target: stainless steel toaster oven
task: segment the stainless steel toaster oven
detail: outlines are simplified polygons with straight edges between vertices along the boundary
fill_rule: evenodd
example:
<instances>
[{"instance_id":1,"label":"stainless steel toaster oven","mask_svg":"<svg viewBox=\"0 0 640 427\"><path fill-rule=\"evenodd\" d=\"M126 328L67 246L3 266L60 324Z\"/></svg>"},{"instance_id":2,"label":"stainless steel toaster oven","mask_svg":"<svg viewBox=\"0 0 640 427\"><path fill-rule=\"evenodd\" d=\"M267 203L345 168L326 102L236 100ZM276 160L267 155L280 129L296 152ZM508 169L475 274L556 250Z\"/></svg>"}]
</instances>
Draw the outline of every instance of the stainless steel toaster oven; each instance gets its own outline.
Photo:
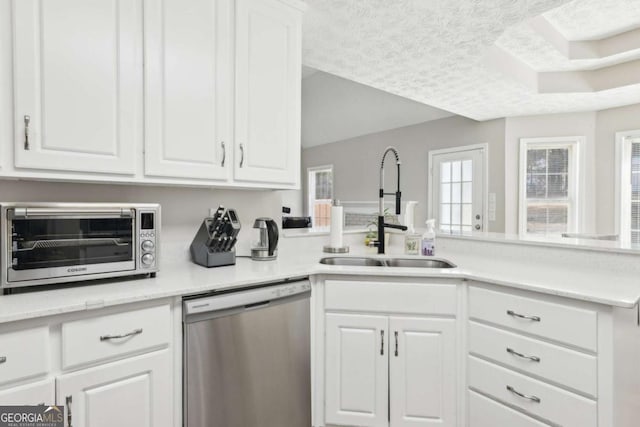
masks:
<instances>
[{"instance_id":1,"label":"stainless steel toaster oven","mask_svg":"<svg viewBox=\"0 0 640 427\"><path fill-rule=\"evenodd\" d=\"M158 271L158 251L160 239L160 206L156 204L115 204L91 203L83 204L61 203L0 203L0 266L1 270L0 285L4 290L12 288L124 276L148 274L153 275Z\"/></svg>"}]
</instances>

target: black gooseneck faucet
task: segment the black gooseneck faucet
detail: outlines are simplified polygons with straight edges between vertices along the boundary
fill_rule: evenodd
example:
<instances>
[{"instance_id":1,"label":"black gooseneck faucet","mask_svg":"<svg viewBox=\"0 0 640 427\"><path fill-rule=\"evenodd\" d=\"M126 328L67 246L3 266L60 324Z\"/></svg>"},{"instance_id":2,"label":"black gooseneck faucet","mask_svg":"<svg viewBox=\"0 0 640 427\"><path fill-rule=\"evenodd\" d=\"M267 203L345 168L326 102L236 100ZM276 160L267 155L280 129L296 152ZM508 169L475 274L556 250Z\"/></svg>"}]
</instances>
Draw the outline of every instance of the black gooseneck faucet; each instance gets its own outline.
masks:
<instances>
[{"instance_id":1,"label":"black gooseneck faucet","mask_svg":"<svg viewBox=\"0 0 640 427\"><path fill-rule=\"evenodd\" d=\"M372 243L378 248L378 254L385 254L384 229L387 228L391 228L403 230L407 230L407 226L386 223L384 222L385 218L384 209L384 195L395 195L395 211L396 215L400 215L401 211L400 171L401 162L400 161L398 152L396 148L392 146L386 148L382 158L380 169L379 205L378 226L378 240ZM384 193L384 166L386 155L391 151L395 156L397 168L397 191L394 193Z\"/></svg>"}]
</instances>

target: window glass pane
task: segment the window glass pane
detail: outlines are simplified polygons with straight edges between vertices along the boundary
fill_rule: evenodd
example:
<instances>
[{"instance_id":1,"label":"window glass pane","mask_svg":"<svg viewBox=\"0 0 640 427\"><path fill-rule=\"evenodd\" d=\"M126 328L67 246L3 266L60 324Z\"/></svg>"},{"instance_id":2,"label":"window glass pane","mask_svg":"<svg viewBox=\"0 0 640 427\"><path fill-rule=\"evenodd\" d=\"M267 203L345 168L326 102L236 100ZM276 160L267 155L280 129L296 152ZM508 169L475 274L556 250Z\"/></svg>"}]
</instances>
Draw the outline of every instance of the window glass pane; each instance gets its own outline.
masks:
<instances>
[{"instance_id":1,"label":"window glass pane","mask_svg":"<svg viewBox=\"0 0 640 427\"><path fill-rule=\"evenodd\" d=\"M472 203L472 182L467 182L462 184L462 202L465 203Z\"/></svg>"},{"instance_id":2,"label":"window glass pane","mask_svg":"<svg viewBox=\"0 0 640 427\"><path fill-rule=\"evenodd\" d=\"M441 213L440 220L441 224L445 225L447 224L451 224L451 218L450 220L451 214L451 208L449 204L442 204L441 207Z\"/></svg>"},{"instance_id":3,"label":"window glass pane","mask_svg":"<svg viewBox=\"0 0 640 427\"><path fill-rule=\"evenodd\" d=\"M461 161L454 161L456 162L452 162L451 171L451 181L454 182L460 182L461 180Z\"/></svg>"},{"instance_id":4,"label":"window glass pane","mask_svg":"<svg viewBox=\"0 0 640 427\"><path fill-rule=\"evenodd\" d=\"M451 181L451 162L442 162L440 166L441 176L441 182L446 183Z\"/></svg>"},{"instance_id":5,"label":"window glass pane","mask_svg":"<svg viewBox=\"0 0 640 427\"><path fill-rule=\"evenodd\" d=\"M461 224L461 205L459 204L455 204L451 205L451 224Z\"/></svg>"},{"instance_id":6,"label":"window glass pane","mask_svg":"<svg viewBox=\"0 0 640 427\"><path fill-rule=\"evenodd\" d=\"M568 178L567 174L549 174L547 178L548 194L548 198L568 198Z\"/></svg>"},{"instance_id":7,"label":"window glass pane","mask_svg":"<svg viewBox=\"0 0 640 427\"><path fill-rule=\"evenodd\" d=\"M527 189L526 187L527 194L527 198L546 198L546 188L547 180L546 175L527 175Z\"/></svg>"},{"instance_id":8,"label":"window glass pane","mask_svg":"<svg viewBox=\"0 0 640 427\"><path fill-rule=\"evenodd\" d=\"M467 225L472 225L472 205L470 204L465 204L463 205L462 206L462 224Z\"/></svg>"},{"instance_id":9,"label":"window glass pane","mask_svg":"<svg viewBox=\"0 0 640 427\"><path fill-rule=\"evenodd\" d=\"M319 171L315 173L315 190L316 200L324 200L333 198L332 191L332 171Z\"/></svg>"},{"instance_id":10,"label":"window glass pane","mask_svg":"<svg viewBox=\"0 0 640 427\"><path fill-rule=\"evenodd\" d=\"M568 165L569 149L565 148L559 149L548 149L548 173L568 173Z\"/></svg>"},{"instance_id":11,"label":"window glass pane","mask_svg":"<svg viewBox=\"0 0 640 427\"><path fill-rule=\"evenodd\" d=\"M631 207L630 230L626 233L630 232L631 242L635 244L640 243L640 138L631 138Z\"/></svg>"},{"instance_id":12,"label":"window glass pane","mask_svg":"<svg viewBox=\"0 0 640 427\"><path fill-rule=\"evenodd\" d=\"M526 161L528 173L545 173L547 169L546 166L547 149L529 149L527 152L527 161Z\"/></svg>"},{"instance_id":13,"label":"window glass pane","mask_svg":"<svg viewBox=\"0 0 640 427\"><path fill-rule=\"evenodd\" d=\"M441 193L440 197L442 203L450 203L451 199L451 184L447 183L445 184L441 184Z\"/></svg>"},{"instance_id":14,"label":"window glass pane","mask_svg":"<svg viewBox=\"0 0 640 427\"><path fill-rule=\"evenodd\" d=\"M472 160L466 160L462 162L462 180L465 181L472 181Z\"/></svg>"},{"instance_id":15,"label":"window glass pane","mask_svg":"<svg viewBox=\"0 0 640 427\"><path fill-rule=\"evenodd\" d=\"M460 203L461 201L461 184L459 183L455 183L451 184L451 202L454 203Z\"/></svg>"},{"instance_id":16,"label":"window glass pane","mask_svg":"<svg viewBox=\"0 0 640 427\"><path fill-rule=\"evenodd\" d=\"M560 234L567 231L568 214L569 206L566 204L535 204L527 206L527 232L537 234Z\"/></svg>"},{"instance_id":17,"label":"window glass pane","mask_svg":"<svg viewBox=\"0 0 640 427\"><path fill-rule=\"evenodd\" d=\"M631 179L631 189L632 195L631 193L632 200L637 201L635 200L640 200L640 172L632 172Z\"/></svg>"}]
</instances>

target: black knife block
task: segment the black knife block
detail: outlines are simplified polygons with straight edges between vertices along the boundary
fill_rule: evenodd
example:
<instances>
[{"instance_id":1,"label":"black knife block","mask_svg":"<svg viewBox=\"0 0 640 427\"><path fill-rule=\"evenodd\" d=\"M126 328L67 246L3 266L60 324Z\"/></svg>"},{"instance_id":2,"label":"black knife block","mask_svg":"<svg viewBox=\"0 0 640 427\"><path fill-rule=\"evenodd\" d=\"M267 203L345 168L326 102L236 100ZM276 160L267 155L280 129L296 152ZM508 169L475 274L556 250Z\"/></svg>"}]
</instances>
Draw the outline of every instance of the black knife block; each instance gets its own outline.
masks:
<instances>
[{"instance_id":1,"label":"black knife block","mask_svg":"<svg viewBox=\"0 0 640 427\"><path fill-rule=\"evenodd\" d=\"M231 265L235 265L236 262L235 247L228 251L221 251L217 252L212 249L216 245L216 240L212 238L210 231L213 220L210 218L206 218L201 224L190 246L190 250L192 261L199 265L207 267L215 267Z\"/></svg>"}]
</instances>

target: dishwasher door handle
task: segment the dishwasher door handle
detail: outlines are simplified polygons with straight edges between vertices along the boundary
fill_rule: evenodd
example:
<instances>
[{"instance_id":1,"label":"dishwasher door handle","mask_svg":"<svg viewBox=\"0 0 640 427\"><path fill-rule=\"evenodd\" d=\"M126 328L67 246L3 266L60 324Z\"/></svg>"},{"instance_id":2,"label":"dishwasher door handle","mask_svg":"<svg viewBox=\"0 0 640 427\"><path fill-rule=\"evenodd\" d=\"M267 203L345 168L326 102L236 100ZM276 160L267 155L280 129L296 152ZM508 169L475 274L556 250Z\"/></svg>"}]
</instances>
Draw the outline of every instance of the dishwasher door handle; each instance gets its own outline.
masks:
<instances>
[{"instance_id":1,"label":"dishwasher door handle","mask_svg":"<svg viewBox=\"0 0 640 427\"><path fill-rule=\"evenodd\" d=\"M271 303L270 299L266 301L263 301L255 303L245 305L244 307L245 311L262 308L269 306Z\"/></svg>"}]
</instances>

